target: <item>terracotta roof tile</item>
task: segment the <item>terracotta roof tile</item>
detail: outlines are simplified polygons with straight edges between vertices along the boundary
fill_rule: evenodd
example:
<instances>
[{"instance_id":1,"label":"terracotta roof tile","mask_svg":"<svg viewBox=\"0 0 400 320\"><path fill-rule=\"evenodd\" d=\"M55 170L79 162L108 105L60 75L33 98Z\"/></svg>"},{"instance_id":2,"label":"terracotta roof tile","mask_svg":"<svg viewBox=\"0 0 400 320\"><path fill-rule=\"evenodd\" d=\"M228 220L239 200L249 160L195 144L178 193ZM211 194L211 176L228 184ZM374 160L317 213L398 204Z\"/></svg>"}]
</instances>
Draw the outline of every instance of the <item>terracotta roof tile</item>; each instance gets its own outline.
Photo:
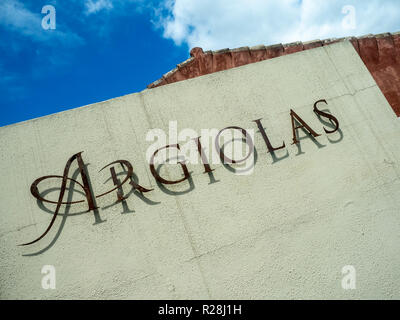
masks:
<instances>
[{"instance_id":1,"label":"terracotta roof tile","mask_svg":"<svg viewBox=\"0 0 400 320\"><path fill-rule=\"evenodd\" d=\"M154 82L146 87L152 88L171 83L247 64L269 59L288 54L323 46L342 41L350 41L367 67L398 116L400 116L400 31L392 33L370 34L359 37L333 38L322 40L314 40L306 42L296 42L284 44L278 44L266 46L260 45L250 47L243 47L232 49L227 48L214 51L209 50L204 52L202 48L197 47L193 48L190 52L191 57L185 61L177 65L177 67L163 75L162 78Z\"/></svg>"}]
</instances>

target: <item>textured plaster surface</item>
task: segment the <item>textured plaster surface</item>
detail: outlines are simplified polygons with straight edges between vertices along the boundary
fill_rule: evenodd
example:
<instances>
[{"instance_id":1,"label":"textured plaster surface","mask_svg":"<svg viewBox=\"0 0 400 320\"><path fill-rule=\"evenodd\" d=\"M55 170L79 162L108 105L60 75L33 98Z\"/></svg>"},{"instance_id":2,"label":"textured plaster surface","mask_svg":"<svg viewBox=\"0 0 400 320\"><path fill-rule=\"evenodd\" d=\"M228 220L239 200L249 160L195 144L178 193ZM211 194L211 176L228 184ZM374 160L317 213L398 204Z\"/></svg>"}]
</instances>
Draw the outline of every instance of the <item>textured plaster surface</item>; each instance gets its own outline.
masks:
<instances>
[{"instance_id":1,"label":"textured plaster surface","mask_svg":"<svg viewBox=\"0 0 400 320\"><path fill-rule=\"evenodd\" d=\"M297 52L323 46L342 41L350 41L358 53L396 114L400 117L400 32L393 33L385 33L374 35L370 34L362 37L337 38L322 40L317 40L306 42L295 42L287 44L278 44L267 46L261 45L253 47L244 47L233 49L225 49L214 51L209 51L203 52L202 48L196 47L191 50L191 57L164 75L158 80L148 85L148 89L179 81L196 77L207 74L232 68Z\"/></svg>"},{"instance_id":2,"label":"textured plaster surface","mask_svg":"<svg viewBox=\"0 0 400 320\"><path fill-rule=\"evenodd\" d=\"M400 277L400 166L400 122L350 42L334 44L199 77L6 127L0 128L0 299L83 299L254 299L277 298L399 299ZM236 175L221 165L211 165L216 182L212 183L201 165L187 164L192 178L192 190L184 193L191 186L185 182L162 189L151 175L145 156L149 143L145 138L149 129L160 128L168 132L168 122L176 119L179 129L222 128L233 125L256 130L254 120L260 117L272 143L275 147L285 141L286 147L275 154L282 160L274 162L258 131L254 134L257 159L253 174ZM117 159L126 159L132 163L140 184L154 190L146 194L147 201L131 193L124 208L121 204L112 205L116 199L115 193L98 199L99 212L86 212L86 205L77 204L62 210L49 234L31 246L21 247L17 245L34 239L44 232L51 219L55 206L50 204L40 205L29 192L30 185L38 177L51 174L62 175L66 161L74 154L82 150L94 192L98 194L112 188L108 171L97 172L105 165ZM320 105L338 118L341 132L325 135L322 124L312 111L313 102L326 98L328 105ZM301 133L300 148L292 143L290 108L321 135L314 142ZM341 268L352 264L357 271L356 290L343 290ZM43 264L56 267L56 289L43 290L41 286ZM40 184L40 190L54 188L45 197L57 199L60 179ZM164 176L176 180L180 175L172 169L161 171ZM73 192L73 199L84 198L77 192ZM75 161L70 176L77 166Z\"/></svg>"}]
</instances>

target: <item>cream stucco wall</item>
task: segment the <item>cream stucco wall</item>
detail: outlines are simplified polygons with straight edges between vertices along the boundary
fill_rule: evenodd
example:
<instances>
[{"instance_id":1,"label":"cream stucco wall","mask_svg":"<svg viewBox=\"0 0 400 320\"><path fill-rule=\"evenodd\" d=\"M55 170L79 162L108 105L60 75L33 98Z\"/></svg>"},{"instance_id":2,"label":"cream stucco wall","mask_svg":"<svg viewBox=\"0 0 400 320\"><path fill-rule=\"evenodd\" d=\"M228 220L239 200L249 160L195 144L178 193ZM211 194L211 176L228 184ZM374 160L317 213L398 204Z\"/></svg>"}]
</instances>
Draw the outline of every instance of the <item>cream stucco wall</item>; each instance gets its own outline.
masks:
<instances>
[{"instance_id":1,"label":"cream stucco wall","mask_svg":"<svg viewBox=\"0 0 400 320\"><path fill-rule=\"evenodd\" d=\"M350 43L342 42L129 95L6 127L0 128L0 298L42 298L225 299L302 298L400 298L400 123ZM188 164L192 179L192 190L185 193L189 186L187 182L167 187L171 191L162 190L151 175L145 156L149 143L145 138L149 129L158 128L168 131L168 122L176 119L179 129L223 128L232 125L256 129L253 119L261 118L273 145L278 146L284 140L287 147L276 154L283 160L274 162L267 150L259 132L255 132L256 163L252 175L236 175L222 165L212 165L216 182L212 183L201 165ZM107 171L97 172L105 165L117 159L125 159L131 162L142 186L155 188L146 194L147 202L134 194L130 194L125 212L121 204L111 205L116 199L115 192L98 199L99 212L82 213L88 206L79 204L63 210L49 234L33 245L21 247L17 245L34 239L44 232L51 219L55 206L48 204L43 208L30 193L30 185L38 176L62 175L66 161L80 150L85 162L96 194L112 187ZM318 145L310 139L301 139L301 153L291 141L290 107L322 136L316 138ZM327 99L327 109L339 119L341 132L328 135L323 132L323 125L312 111L313 103L320 99ZM347 264L356 268L356 290L344 290L341 285L342 269ZM43 264L56 267L56 289L44 290L41 286ZM60 179L42 183L41 188L58 188ZM59 191L55 189L45 196L56 200ZM74 199L83 198L75 192Z\"/></svg>"}]
</instances>

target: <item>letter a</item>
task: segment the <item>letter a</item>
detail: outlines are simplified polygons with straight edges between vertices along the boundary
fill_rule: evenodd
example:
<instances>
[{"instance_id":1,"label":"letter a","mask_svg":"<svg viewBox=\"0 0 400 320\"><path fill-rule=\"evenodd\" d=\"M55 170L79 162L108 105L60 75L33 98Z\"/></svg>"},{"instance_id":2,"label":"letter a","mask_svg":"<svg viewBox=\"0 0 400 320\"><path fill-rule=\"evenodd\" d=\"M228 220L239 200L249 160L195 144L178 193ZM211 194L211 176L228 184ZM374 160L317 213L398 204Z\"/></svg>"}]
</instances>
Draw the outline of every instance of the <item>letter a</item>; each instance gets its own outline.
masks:
<instances>
[{"instance_id":1,"label":"letter a","mask_svg":"<svg viewBox=\"0 0 400 320\"><path fill-rule=\"evenodd\" d=\"M22 246L29 245L38 241L44 237L48 232L51 228L58 214L60 208L62 204L68 204L84 202L84 200L77 201L71 202L63 202L63 200L66 188L67 180L73 181L80 186L84 190L86 198L88 205L88 212L97 208L95 205L94 201L88 180L85 170L83 161L81 155L82 152L79 152L71 157L66 163L64 171L63 176L52 175L39 178L34 181L31 186L31 194L36 198L41 201L46 202L53 203L57 204L57 206L52 219L47 229L41 236L34 240L30 242L19 245ZM59 197L57 202L44 199L39 193L37 185L42 181L51 178L62 178L62 182ZM75 159L77 160L82 180L83 185L77 181L73 179L68 177L69 170L72 163Z\"/></svg>"},{"instance_id":2,"label":"letter a","mask_svg":"<svg viewBox=\"0 0 400 320\"><path fill-rule=\"evenodd\" d=\"M296 131L296 129L304 128L314 137L320 136L320 134L317 134L311 127L307 125L307 123L303 120L291 109L290 108L290 113L292 125L293 137L293 143L291 144L296 144L300 141L297 140ZM295 126L295 120L299 122L302 125L296 126Z\"/></svg>"}]
</instances>

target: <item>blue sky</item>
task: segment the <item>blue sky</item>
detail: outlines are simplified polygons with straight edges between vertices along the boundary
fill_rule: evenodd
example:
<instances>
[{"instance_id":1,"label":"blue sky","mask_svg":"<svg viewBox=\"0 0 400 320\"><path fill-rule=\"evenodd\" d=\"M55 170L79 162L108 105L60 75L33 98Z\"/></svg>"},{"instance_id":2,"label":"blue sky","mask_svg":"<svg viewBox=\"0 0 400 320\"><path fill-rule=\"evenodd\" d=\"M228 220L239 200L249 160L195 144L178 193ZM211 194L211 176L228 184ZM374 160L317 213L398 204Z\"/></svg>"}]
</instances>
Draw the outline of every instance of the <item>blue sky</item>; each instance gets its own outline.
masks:
<instances>
[{"instance_id":1,"label":"blue sky","mask_svg":"<svg viewBox=\"0 0 400 320\"><path fill-rule=\"evenodd\" d=\"M148 85L189 57L189 49L198 45L205 50L309 40L362 34L400 31L400 0L331 1L295 0L270 1L266 0L121 0L0 0L0 126L30 119L143 90ZM52 5L56 10L56 29L42 29L42 19L47 15L40 12L45 5Z\"/></svg>"}]
</instances>

